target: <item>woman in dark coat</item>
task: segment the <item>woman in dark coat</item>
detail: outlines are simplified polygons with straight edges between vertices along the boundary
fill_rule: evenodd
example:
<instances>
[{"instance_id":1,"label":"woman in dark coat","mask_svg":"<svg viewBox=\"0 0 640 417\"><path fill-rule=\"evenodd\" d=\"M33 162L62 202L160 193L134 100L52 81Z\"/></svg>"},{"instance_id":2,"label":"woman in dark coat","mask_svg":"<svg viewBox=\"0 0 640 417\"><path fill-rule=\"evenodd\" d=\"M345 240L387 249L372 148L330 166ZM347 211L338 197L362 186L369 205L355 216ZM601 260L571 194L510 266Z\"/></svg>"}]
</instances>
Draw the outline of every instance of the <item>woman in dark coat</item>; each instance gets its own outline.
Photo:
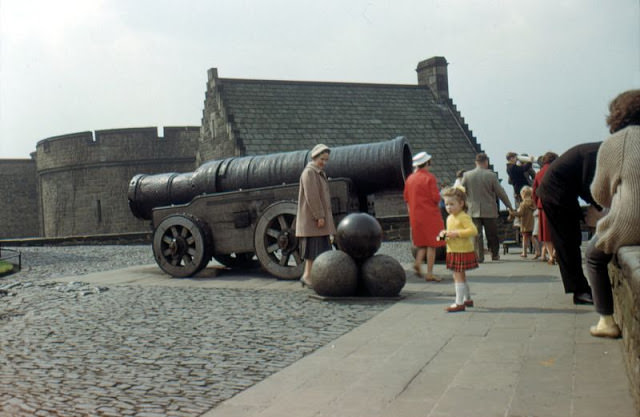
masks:
<instances>
[{"instance_id":1,"label":"woman in dark coat","mask_svg":"<svg viewBox=\"0 0 640 417\"><path fill-rule=\"evenodd\" d=\"M561 155L550 165L541 181L537 190L537 195L541 201L545 216L547 217L564 287L566 293L573 293L573 300L575 304L593 304L591 289L583 272L581 251L582 235L580 223L583 217L582 211L578 199L582 198L586 203L594 205L599 211L600 207L594 200L590 191L590 186L594 176L596 165L596 158L601 142L578 144Z\"/></svg>"}]
</instances>

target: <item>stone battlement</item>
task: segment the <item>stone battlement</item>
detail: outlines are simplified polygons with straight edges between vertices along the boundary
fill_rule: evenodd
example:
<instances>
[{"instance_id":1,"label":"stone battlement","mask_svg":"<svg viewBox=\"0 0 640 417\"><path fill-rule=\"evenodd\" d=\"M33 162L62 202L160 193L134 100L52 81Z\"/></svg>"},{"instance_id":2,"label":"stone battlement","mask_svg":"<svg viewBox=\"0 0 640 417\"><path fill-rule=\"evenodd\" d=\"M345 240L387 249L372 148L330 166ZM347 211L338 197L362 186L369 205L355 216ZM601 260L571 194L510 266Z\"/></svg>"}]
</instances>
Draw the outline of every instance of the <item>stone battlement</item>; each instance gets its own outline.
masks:
<instances>
[{"instance_id":1,"label":"stone battlement","mask_svg":"<svg viewBox=\"0 0 640 417\"><path fill-rule=\"evenodd\" d=\"M70 169L76 166L85 167L89 164L102 164L110 162L127 163L139 163L146 160L157 160L161 158L193 158L195 154L200 130L200 126L186 126L182 127L164 127L164 136L159 136L157 127L134 128L87 131L52 137L39 141L36 146L36 158L39 173L52 169Z\"/></svg>"},{"instance_id":2,"label":"stone battlement","mask_svg":"<svg viewBox=\"0 0 640 417\"><path fill-rule=\"evenodd\" d=\"M37 143L35 156L37 181L42 203L41 212L41 236L47 237L79 235L97 233L132 232L144 231L148 226L132 216L127 204L127 188L129 180L138 173L187 172L195 169L195 156L200 133L200 126L164 127L164 136L159 135L156 127L116 129L81 132L48 138Z\"/></svg>"}]
</instances>

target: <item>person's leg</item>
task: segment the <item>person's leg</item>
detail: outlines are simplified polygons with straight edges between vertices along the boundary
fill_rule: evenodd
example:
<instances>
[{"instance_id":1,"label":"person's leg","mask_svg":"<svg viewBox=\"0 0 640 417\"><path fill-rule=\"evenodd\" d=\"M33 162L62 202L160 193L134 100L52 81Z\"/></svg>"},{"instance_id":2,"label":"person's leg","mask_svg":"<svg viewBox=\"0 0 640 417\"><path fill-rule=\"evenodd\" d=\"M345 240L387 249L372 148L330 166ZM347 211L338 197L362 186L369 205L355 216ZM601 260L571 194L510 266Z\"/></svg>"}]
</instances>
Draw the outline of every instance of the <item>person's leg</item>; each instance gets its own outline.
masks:
<instances>
[{"instance_id":1,"label":"person's leg","mask_svg":"<svg viewBox=\"0 0 640 417\"><path fill-rule=\"evenodd\" d=\"M414 269L417 275L421 276L422 275L421 271L421 267L425 259L426 252L426 248L424 247L417 247L416 256L415 258Z\"/></svg>"},{"instance_id":2,"label":"person's leg","mask_svg":"<svg viewBox=\"0 0 640 417\"><path fill-rule=\"evenodd\" d=\"M308 237L299 237L299 244L300 254L304 262L304 266L303 273L299 281L304 285L310 286L310 277L311 273L312 261L309 257L308 252Z\"/></svg>"},{"instance_id":3,"label":"person's leg","mask_svg":"<svg viewBox=\"0 0 640 417\"><path fill-rule=\"evenodd\" d=\"M456 296L454 304L451 305L445 309L448 312L456 312L465 311L465 302L464 304L465 294L466 280L465 271L454 271L453 274L455 289Z\"/></svg>"},{"instance_id":4,"label":"person's leg","mask_svg":"<svg viewBox=\"0 0 640 417\"><path fill-rule=\"evenodd\" d=\"M497 226L497 218L484 218L483 221L487 240L487 244L492 256L492 259L495 260L499 259L499 240Z\"/></svg>"},{"instance_id":5,"label":"person's leg","mask_svg":"<svg viewBox=\"0 0 640 417\"><path fill-rule=\"evenodd\" d=\"M305 261L303 274L300 280L303 286L312 287L312 266L315 259L323 252L332 250L332 247L329 235L325 236L313 237L302 237L300 243L300 250L301 256Z\"/></svg>"},{"instance_id":6,"label":"person's leg","mask_svg":"<svg viewBox=\"0 0 640 417\"><path fill-rule=\"evenodd\" d=\"M585 252L586 264L586 270L591 286L595 310L602 315L612 315L614 311L614 305L612 291L608 270L608 264L614 255L607 254L596 247L597 239L597 234L589 242Z\"/></svg>"},{"instance_id":7,"label":"person's leg","mask_svg":"<svg viewBox=\"0 0 640 417\"><path fill-rule=\"evenodd\" d=\"M553 241L548 241L547 244L547 250L549 254L549 263L552 264L556 264L557 260L557 255Z\"/></svg>"},{"instance_id":8,"label":"person's leg","mask_svg":"<svg viewBox=\"0 0 640 417\"><path fill-rule=\"evenodd\" d=\"M468 284L468 282L465 276L464 289L464 298L463 296L465 308L466 307L472 307L474 306L474 302L470 294L470 288Z\"/></svg>"},{"instance_id":9,"label":"person's leg","mask_svg":"<svg viewBox=\"0 0 640 417\"><path fill-rule=\"evenodd\" d=\"M436 281L438 282L442 280L433 273L433 268L435 263L436 253L436 247L426 247L427 269L427 273L425 279L428 281Z\"/></svg>"},{"instance_id":10,"label":"person's leg","mask_svg":"<svg viewBox=\"0 0 640 417\"><path fill-rule=\"evenodd\" d=\"M580 228L580 220L581 212L576 199L574 206L567 205L561 206L550 204L543 200L544 209L547 217L556 258L559 265L565 292L577 294L590 293L591 291L583 271L582 266L581 246L582 236ZM553 256L553 252L549 255Z\"/></svg>"},{"instance_id":11,"label":"person's leg","mask_svg":"<svg viewBox=\"0 0 640 417\"><path fill-rule=\"evenodd\" d=\"M614 305L611 285L609 280L608 265L613 256L612 254L607 254L596 247L597 240L597 235L590 240L585 253L587 274L593 291L593 300L595 309L600 315L598 323L594 326L590 326L590 334L596 337L606 337L615 338L620 337L621 331L613 316L614 309Z\"/></svg>"},{"instance_id":12,"label":"person's leg","mask_svg":"<svg viewBox=\"0 0 640 417\"><path fill-rule=\"evenodd\" d=\"M529 234L525 232L525 233L522 234L522 238L523 248L522 255L523 257L527 257L527 254L529 249L530 243L530 239Z\"/></svg>"},{"instance_id":13,"label":"person's leg","mask_svg":"<svg viewBox=\"0 0 640 417\"><path fill-rule=\"evenodd\" d=\"M534 259L536 259L540 258L541 254L541 246L537 236L533 234L532 238L534 253Z\"/></svg>"},{"instance_id":14,"label":"person's leg","mask_svg":"<svg viewBox=\"0 0 640 417\"><path fill-rule=\"evenodd\" d=\"M304 262L304 271L302 276L300 280L303 286L307 286L311 287L310 277L311 275L311 270L313 262L312 260L308 259L307 258Z\"/></svg>"},{"instance_id":15,"label":"person's leg","mask_svg":"<svg viewBox=\"0 0 640 417\"><path fill-rule=\"evenodd\" d=\"M478 234L476 236L475 241L474 239L475 245L475 249L477 261L480 263L484 262L484 243L482 230L483 224L483 218L472 218L472 220L477 229Z\"/></svg>"}]
</instances>

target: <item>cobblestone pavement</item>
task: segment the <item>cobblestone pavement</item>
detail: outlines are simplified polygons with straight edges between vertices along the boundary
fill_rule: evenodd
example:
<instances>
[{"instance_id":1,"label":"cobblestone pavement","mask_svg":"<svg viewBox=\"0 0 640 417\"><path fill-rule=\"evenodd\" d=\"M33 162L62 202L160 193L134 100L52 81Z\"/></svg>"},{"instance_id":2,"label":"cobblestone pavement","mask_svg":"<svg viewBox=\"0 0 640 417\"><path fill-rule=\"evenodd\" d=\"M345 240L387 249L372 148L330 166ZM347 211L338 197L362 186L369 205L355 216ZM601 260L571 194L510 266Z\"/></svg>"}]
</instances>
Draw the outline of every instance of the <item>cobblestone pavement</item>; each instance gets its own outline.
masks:
<instances>
[{"instance_id":1,"label":"cobblestone pavement","mask_svg":"<svg viewBox=\"0 0 640 417\"><path fill-rule=\"evenodd\" d=\"M153 262L149 246L96 246L92 247L39 247L18 248L23 252L23 272L0 279L0 415L5 416L196 416L344 334L389 306L390 302L364 303L327 303L308 299L308 292L294 291L119 286L99 287L80 282L58 283L43 279L114 269ZM399 248L406 257L407 246L401 244L397 247L385 245L393 251Z\"/></svg>"}]
</instances>

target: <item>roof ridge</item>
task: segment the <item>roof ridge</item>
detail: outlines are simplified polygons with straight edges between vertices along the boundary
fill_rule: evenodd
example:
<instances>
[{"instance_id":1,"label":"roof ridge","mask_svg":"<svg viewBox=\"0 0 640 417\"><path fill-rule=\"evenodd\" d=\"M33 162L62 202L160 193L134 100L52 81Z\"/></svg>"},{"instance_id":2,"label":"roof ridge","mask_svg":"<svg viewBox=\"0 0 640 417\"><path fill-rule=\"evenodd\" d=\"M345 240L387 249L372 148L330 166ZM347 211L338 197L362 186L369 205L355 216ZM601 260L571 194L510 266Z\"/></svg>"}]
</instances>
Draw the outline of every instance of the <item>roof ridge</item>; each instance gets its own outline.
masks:
<instances>
[{"instance_id":1,"label":"roof ridge","mask_svg":"<svg viewBox=\"0 0 640 417\"><path fill-rule=\"evenodd\" d=\"M424 89L428 89L427 86L415 84L396 84L374 83L350 82L328 81L315 81L293 80L279 80L257 79L227 78L219 78L218 80L223 84L226 82L240 82L252 84L265 84L288 85L299 85L322 86L342 86L340 87L349 86L368 87L391 88L401 88Z\"/></svg>"}]
</instances>

